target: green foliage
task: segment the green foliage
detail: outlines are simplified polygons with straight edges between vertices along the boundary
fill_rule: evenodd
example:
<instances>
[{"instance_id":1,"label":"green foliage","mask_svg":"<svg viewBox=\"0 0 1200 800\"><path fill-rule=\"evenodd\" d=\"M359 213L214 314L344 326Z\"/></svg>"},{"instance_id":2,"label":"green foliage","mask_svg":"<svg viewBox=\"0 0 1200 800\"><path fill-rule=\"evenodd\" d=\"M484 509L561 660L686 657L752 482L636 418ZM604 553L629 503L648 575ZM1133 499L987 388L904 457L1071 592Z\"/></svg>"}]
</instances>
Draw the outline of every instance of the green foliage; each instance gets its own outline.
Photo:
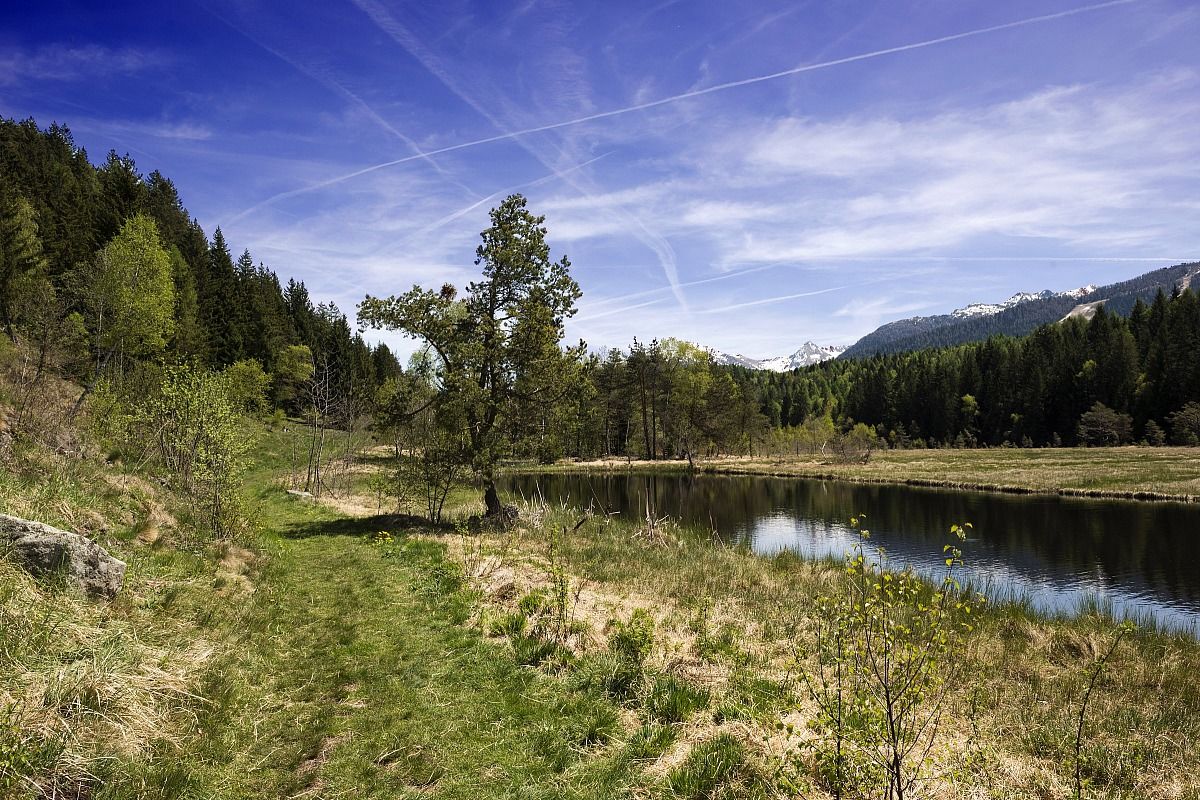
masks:
<instances>
[{"instance_id":1,"label":"green foliage","mask_svg":"<svg viewBox=\"0 0 1200 800\"><path fill-rule=\"evenodd\" d=\"M692 686L685 681L673 675L657 677L650 688L645 699L645 710L652 720L668 724L685 722L692 713L708 706L711 694L706 690Z\"/></svg>"},{"instance_id":2,"label":"green foliage","mask_svg":"<svg viewBox=\"0 0 1200 800\"><path fill-rule=\"evenodd\" d=\"M1145 444L1156 447L1165 445L1167 441L1166 433L1158 423L1154 420L1147 420L1143 429Z\"/></svg>"},{"instance_id":3,"label":"green foliage","mask_svg":"<svg viewBox=\"0 0 1200 800\"><path fill-rule=\"evenodd\" d=\"M552 635L557 642L564 643L570 634L576 600L578 596L577 591L573 596L570 576L566 561L566 554L564 549L567 532L565 527L550 526L547 544L548 575L550 582L549 601L550 623Z\"/></svg>"},{"instance_id":4,"label":"green foliage","mask_svg":"<svg viewBox=\"0 0 1200 800\"><path fill-rule=\"evenodd\" d=\"M841 593L817 598L817 622L808 648L817 666L804 676L808 692L819 711L814 724L822 738L817 741L817 759L828 787L839 797L852 790L867 798L877 790L896 800L912 797L930 777L931 755L936 744L949 683L957 679L967 635L972 631L972 601L960 589L955 576L962 555L954 543L943 547L945 571L939 585L931 586L910 571L889 571L884 550L871 557L865 547L870 533L860 527L861 540L845 557ZM951 534L962 541L969 526L952 525ZM859 528L858 517L851 524Z\"/></svg>"},{"instance_id":5,"label":"green foliage","mask_svg":"<svg viewBox=\"0 0 1200 800\"><path fill-rule=\"evenodd\" d=\"M634 610L627 622L618 621L613 624L609 639L609 649L619 657L640 668L644 664L653 647L655 623L653 617L644 609L639 608Z\"/></svg>"},{"instance_id":6,"label":"green foliage","mask_svg":"<svg viewBox=\"0 0 1200 800\"><path fill-rule=\"evenodd\" d=\"M232 536L242 523L239 493L240 478L246 467L246 456L249 446L236 409L231 402L224 377L193 367L182 366L167 368L159 394L147 403L142 413L145 435L154 447L160 462L173 482L192 499L213 535L222 538Z\"/></svg>"},{"instance_id":7,"label":"green foliage","mask_svg":"<svg viewBox=\"0 0 1200 800\"><path fill-rule=\"evenodd\" d=\"M1130 415L1117 412L1098 402L1081 416L1077 430L1077 435L1081 443L1099 446L1110 446L1128 443L1131 438L1133 421Z\"/></svg>"},{"instance_id":8,"label":"green foliage","mask_svg":"<svg viewBox=\"0 0 1200 800\"><path fill-rule=\"evenodd\" d=\"M1176 444L1190 446L1200 445L1200 402L1190 402L1168 417L1171 428L1172 441Z\"/></svg>"},{"instance_id":9,"label":"green foliage","mask_svg":"<svg viewBox=\"0 0 1200 800\"><path fill-rule=\"evenodd\" d=\"M673 726L651 723L647 723L637 730L626 745L626 752L630 758L636 761L643 761L656 759L664 753L676 739L678 729Z\"/></svg>"},{"instance_id":10,"label":"green foliage","mask_svg":"<svg viewBox=\"0 0 1200 800\"><path fill-rule=\"evenodd\" d=\"M1150 420L1166 420L1169 414L1200 398L1200 306L1193 291L1184 290L1173 299L1160 294L1151 306L1135 305L1128 321L1101 307L1090 320L1076 318L1037 328L1020 339L998 337L940 350L924 350L853 359L841 358L788 374L742 373L761 391L764 412L778 406L781 444L770 444L775 451L789 452L781 434L811 416L828 413L845 428L852 419L887 433L892 443L903 448L954 444L1054 446L1076 443L1081 417L1101 404L1118 415L1130 415L1134 430ZM1105 419L1098 431L1087 425L1082 433L1099 441L1127 440L1122 417Z\"/></svg>"},{"instance_id":11,"label":"green foliage","mask_svg":"<svg viewBox=\"0 0 1200 800\"><path fill-rule=\"evenodd\" d=\"M739 776L746 768L746 759L743 745L729 733L723 733L693 748L683 763L670 772L667 779L667 786L672 796L680 798L711 798L722 796L719 792L735 783Z\"/></svg>"},{"instance_id":12,"label":"green foliage","mask_svg":"<svg viewBox=\"0 0 1200 800\"><path fill-rule=\"evenodd\" d=\"M643 684L644 674L640 666L610 651L599 653L585 657L577 664L573 674L573 682L580 688L597 690L611 699L624 703L631 702L638 694Z\"/></svg>"},{"instance_id":13,"label":"green foliage","mask_svg":"<svg viewBox=\"0 0 1200 800\"><path fill-rule=\"evenodd\" d=\"M154 221L142 214L127 220L117 236L104 247L96 257L89 283L89 298L91 306L91 325L99 350L106 355L117 354L137 357L162 351L173 333L175 302L171 260L161 245Z\"/></svg>"},{"instance_id":14,"label":"green foliage","mask_svg":"<svg viewBox=\"0 0 1200 800\"><path fill-rule=\"evenodd\" d=\"M491 212L491 226L482 233L476 263L483 267L482 280L469 284L462 300L454 287L447 285L436 291L415 287L405 294L382 299L367 296L359 306L359 322L372 327L397 330L423 341L435 359L437 422L447 435L465 440L464 456L483 481L488 514L495 515L502 510L493 484L496 465L509 448L506 425L520 400L534 397L542 406L563 400L564 376L574 373L583 349L560 351L564 320L573 314L581 291L569 273L569 260L550 261L543 220L527 211L525 198L513 194Z\"/></svg>"},{"instance_id":15,"label":"green foliage","mask_svg":"<svg viewBox=\"0 0 1200 800\"><path fill-rule=\"evenodd\" d=\"M264 370L260 362L254 359L248 359L233 363L222 371L220 377L224 383L227 395L232 406L239 411L256 413L266 410L267 402L267 390L271 379Z\"/></svg>"},{"instance_id":16,"label":"green foliage","mask_svg":"<svg viewBox=\"0 0 1200 800\"><path fill-rule=\"evenodd\" d=\"M362 411L377 385L401 372L395 357L386 346L370 346L352 332L344 316L332 304L314 305L302 283L281 285L277 275L245 252L235 261L222 231L216 229L210 239L184 206L174 183L157 171L143 177L131 157L112 152L95 167L64 125L53 124L41 131L33 120L0 120L0 314L0 325L7 337L21 339L33 352L32 363L39 380L46 371L90 382L98 371L121 376L137 359L158 359L165 341L173 360L219 369L239 361L255 358L268 373L276 373L276 360L287 348L301 346L329 361L331 393L340 400L344 418ZM295 414L286 384L277 400ZM81 318L91 335L80 337Z\"/></svg>"},{"instance_id":17,"label":"green foliage","mask_svg":"<svg viewBox=\"0 0 1200 800\"><path fill-rule=\"evenodd\" d=\"M0 323L9 337L14 337L14 324L31 301L37 284L43 279L48 266L43 250L34 207L23 197L14 197L0 204Z\"/></svg>"},{"instance_id":18,"label":"green foliage","mask_svg":"<svg viewBox=\"0 0 1200 800\"><path fill-rule=\"evenodd\" d=\"M286 402L295 398L300 385L311 379L315 371L312 349L306 345L288 345L277 355L274 377L276 384L276 397L278 402Z\"/></svg>"}]
</instances>

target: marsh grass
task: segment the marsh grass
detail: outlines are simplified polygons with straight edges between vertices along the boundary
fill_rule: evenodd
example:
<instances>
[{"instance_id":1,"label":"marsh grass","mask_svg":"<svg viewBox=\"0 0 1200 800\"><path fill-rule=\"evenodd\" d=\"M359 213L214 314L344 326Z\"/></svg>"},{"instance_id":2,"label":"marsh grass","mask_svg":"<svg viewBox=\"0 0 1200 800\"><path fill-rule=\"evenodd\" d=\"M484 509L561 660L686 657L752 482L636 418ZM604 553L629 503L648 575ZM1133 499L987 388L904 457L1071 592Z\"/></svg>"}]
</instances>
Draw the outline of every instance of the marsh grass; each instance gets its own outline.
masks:
<instances>
[{"instance_id":1,"label":"marsh grass","mask_svg":"<svg viewBox=\"0 0 1200 800\"><path fill-rule=\"evenodd\" d=\"M670 677L692 691L708 693L707 711L665 714L673 727L682 718L715 736L732 735L742 749L742 758L762 773L779 770L779 720L789 719L802 728L809 714L798 677L812 666L792 646L811 630L814 601L838 588L840 565L835 559L808 561L788 552L762 558L739 548L715 544L704 530L679 527L678 545L666 549L638 534L643 521L596 516L561 544L568 570L601 597L632 597L655 614L654 651L639 682L620 670L622 661L610 635L606 649L580 657L575 666L580 683L634 708L659 725L667 721L650 711L650 689ZM1026 598L1014 597L979 609L969 644L961 653L963 682L947 688L945 720L933 754L936 793L986 786L993 797L1073 796L1074 750L1080 704L1096 663L1117 630L1111 607L1096 601L1072 616L1033 614ZM1200 764L1200 686L1192 677L1200 672L1200 644L1190 637L1145 626L1128 636L1096 679L1078 759L1086 797L1190 797L1200 793L1200 774L1185 765ZM541 505L525 514L533 523L508 548L506 558L514 569L527 560L528 589L536 592L543 539L549 526L562 526L575 512ZM810 790L819 780L819 765L801 752L794 757ZM664 789L671 793L704 783L682 778ZM635 732L626 747L632 748L657 727ZM749 796L744 785L731 796Z\"/></svg>"}]
</instances>

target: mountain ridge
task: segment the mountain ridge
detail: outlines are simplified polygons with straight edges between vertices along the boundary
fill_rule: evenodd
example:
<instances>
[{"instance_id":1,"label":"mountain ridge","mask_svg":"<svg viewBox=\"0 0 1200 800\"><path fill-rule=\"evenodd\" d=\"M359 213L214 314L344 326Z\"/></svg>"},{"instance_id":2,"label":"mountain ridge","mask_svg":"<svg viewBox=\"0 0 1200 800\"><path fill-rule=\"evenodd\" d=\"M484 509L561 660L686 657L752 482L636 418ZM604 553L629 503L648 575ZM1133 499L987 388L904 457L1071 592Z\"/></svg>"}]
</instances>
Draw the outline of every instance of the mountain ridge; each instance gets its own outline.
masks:
<instances>
[{"instance_id":1,"label":"mountain ridge","mask_svg":"<svg viewBox=\"0 0 1200 800\"><path fill-rule=\"evenodd\" d=\"M780 372L786 372L837 358L848 348L844 346L823 346L807 340L794 352L787 356L776 356L759 359L739 354L730 354L707 347L715 363L721 365L738 366L750 369Z\"/></svg>"},{"instance_id":2,"label":"mountain ridge","mask_svg":"<svg viewBox=\"0 0 1200 800\"><path fill-rule=\"evenodd\" d=\"M1149 303L1160 289L1168 293L1176 288L1185 288L1200 271L1200 262L1189 262L1155 270L1127 280L1103 286L1090 285L1061 292L1043 291L1018 293L999 304L974 303L946 314L909 318L886 323L857 341L841 354L839 358L862 358L880 354L903 352L933 347L944 347L985 339L993 335L1025 335L1041 325L1061 321L1075 315L1089 315L1102 303L1110 312L1127 317L1138 298Z\"/></svg>"}]
</instances>

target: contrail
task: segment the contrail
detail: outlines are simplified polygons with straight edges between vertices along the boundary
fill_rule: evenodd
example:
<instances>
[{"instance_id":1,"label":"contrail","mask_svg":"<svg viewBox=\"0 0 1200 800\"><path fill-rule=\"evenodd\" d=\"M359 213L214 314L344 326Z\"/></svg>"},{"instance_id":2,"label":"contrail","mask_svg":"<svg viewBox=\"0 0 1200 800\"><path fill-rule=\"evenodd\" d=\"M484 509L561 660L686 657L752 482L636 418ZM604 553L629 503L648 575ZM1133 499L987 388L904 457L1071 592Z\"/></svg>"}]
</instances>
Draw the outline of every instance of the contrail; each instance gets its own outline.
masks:
<instances>
[{"instance_id":1,"label":"contrail","mask_svg":"<svg viewBox=\"0 0 1200 800\"><path fill-rule=\"evenodd\" d=\"M698 279L680 283L679 286L683 288L726 280L787 265L791 262L780 262L772 264L735 271L711 277ZM589 305L593 307L613 303L621 303L631 300L672 290L670 286L660 286L654 288L617 296L591 300Z\"/></svg>"},{"instance_id":2,"label":"contrail","mask_svg":"<svg viewBox=\"0 0 1200 800\"><path fill-rule=\"evenodd\" d=\"M1054 13L1037 16L921 41L800 66L786 70L724 83L669 96L655 100L539 126L511 131L426 151L417 154L376 164L294 190L278 193L240 212L228 221L235 221L279 200L317 190L379 170L416 160L496 142L514 139L531 134L554 130L649 109L697 97L804 73L984 35L997 32L1056 20L1103 9L1140 2L1140 0L1110 0Z\"/></svg>"},{"instance_id":3,"label":"contrail","mask_svg":"<svg viewBox=\"0 0 1200 800\"><path fill-rule=\"evenodd\" d=\"M1185 257L1175 256L1146 257L1100 256L1006 256L1002 255L990 256L952 256L918 255L894 256L814 255L797 261L818 262L828 261L841 262L899 262L903 263L920 262L1004 262L1027 263L1062 262L1147 262L1151 263L1166 262L1184 263L1196 260L1195 255Z\"/></svg>"},{"instance_id":4,"label":"contrail","mask_svg":"<svg viewBox=\"0 0 1200 800\"><path fill-rule=\"evenodd\" d=\"M663 298L658 298L652 300L611 310L579 317L572 320L577 323L587 322L616 314L623 313L635 309L654 305L663 302Z\"/></svg>"},{"instance_id":5,"label":"contrail","mask_svg":"<svg viewBox=\"0 0 1200 800\"><path fill-rule=\"evenodd\" d=\"M779 296L707 309L702 309L697 312L708 314L725 312L750 307L775 303L793 299L820 295L852 288L851 284L825 289ZM861 286L866 284L855 284Z\"/></svg>"},{"instance_id":6,"label":"contrail","mask_svg":"<svg viewBox=\"0 0 1200 800\"><path fill-rule=\"evenodd\" d=\"M420 146L413 140L381 117L365 100L333 78L313 70L279 50L258 39L245 30L211 9L207 9L212 14L246 39L285 63L306 77L344 98L364 112L371 120L404 143L415 155L404 160L422 159L428 162L436 172L469 194L478 197L477 193L456 179L432 159L429 154L423 153ZM246 212L242 212L227 220L226 224L242 218Z\"/></svg>"},{"instance_id":7,"label":"contrail","mask_svg":"<svg viewBox=\"0 0 1200 800\"><path fill-rule=\"evenodd\" d=\"M439 59L420 39L401 23L377 0L350 0L356 7L369 17L371 21L444 85L448 90L492 124L497 130L503 130L505 126L489 109L476 100L473 94L461 87L453 75L443 67ZM687 303L680 287L676 255L670 244L665 238L649 229L641 218L618 207L610 210L621 217L634 236L653 252L658 260L669 285L679 304L686 310ZM555 169L542 152L517 138L516 143L546 168ZM578 182L565 177L569 185L586 197L593 197L592 193Z\"/></svg>"},{"instance_id":8,"label":"contrail","mask_svg":"<svg viewBox=\"0 0 1200 800\"><path fill-rule=\"evenodd\" d=\"M524 188L540 185L555 179L565 179L567 175L584 168L610 155L610 151L562 170L557 170L533 180L528 181L517 185L496 191L463 208L449 214L410 234L408 238L430 232L452 221L461 217L489 201L502 195L507 195Z\"/></svg>"}]
</instances>

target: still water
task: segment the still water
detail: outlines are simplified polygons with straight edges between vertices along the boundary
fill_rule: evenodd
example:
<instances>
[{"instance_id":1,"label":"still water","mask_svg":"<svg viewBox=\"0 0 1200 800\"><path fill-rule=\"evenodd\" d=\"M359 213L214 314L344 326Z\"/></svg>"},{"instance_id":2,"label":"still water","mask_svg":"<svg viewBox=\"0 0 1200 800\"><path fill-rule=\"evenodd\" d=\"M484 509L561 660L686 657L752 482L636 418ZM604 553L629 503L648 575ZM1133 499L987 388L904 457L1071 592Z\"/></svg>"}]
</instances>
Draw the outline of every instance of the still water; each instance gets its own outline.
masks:
<instances>
[{"instance_id":1,"label":"still water","mask_svg":"<svg viewBox=\"0 0 1200 800\"><path fill-rule=\"evenodd\" d=\"M937 575L950 525L969 521L974 527L962 545L966 580L995 599L1023 598L1040 611L1069 614L1095 600L1120 617L1153 618L1165 628L1200 634L1200 505L1099 500L1039 495L1014 495L748 476L584 474L510 475L500 484L502 492L531 499L539 493L554 506L562 503L640 519L646 515L647 499L653 513L715 530L724 541L747 545L762 555L789 549L810 557L840 557L859 539L847 522L851 515L865 515L873 545L884 548L893 567L908 565L927 575Z\"/></svg>"}]
</instances>

